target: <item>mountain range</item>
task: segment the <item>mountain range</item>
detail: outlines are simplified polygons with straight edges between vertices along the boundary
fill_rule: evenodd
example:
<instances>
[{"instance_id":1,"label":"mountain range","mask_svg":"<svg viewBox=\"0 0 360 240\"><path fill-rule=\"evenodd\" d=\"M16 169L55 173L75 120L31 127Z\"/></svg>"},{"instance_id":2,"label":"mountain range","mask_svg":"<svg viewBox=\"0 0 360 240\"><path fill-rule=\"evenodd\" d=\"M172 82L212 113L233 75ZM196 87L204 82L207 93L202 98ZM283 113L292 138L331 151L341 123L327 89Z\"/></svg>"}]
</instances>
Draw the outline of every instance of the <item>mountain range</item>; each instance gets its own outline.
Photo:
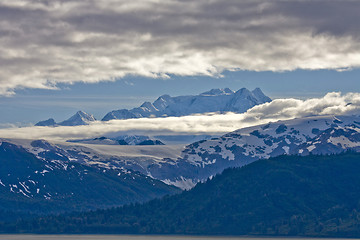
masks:
<instances>
[{"instance_id":1,"label":"mountain range","mask_svg":"<svg viewBox=\"0 0 360 240\"><path fill-rule=\"evenodd\" d=\"M151 139L149 136L135 135L122 135L112 138L104 137L100 137L89 139L85 139L67 140L67 142L79 143L90 144L112 145L165 145L164 143L159 140L155 139Z\"/></svg>"},{"instance_id":2,"label":"mountain range","mask_svg":"<svg viewBox=\"0 0 360 240\"><path fill-rule=\"evenodd\" d=\"M228 169L204 183L200 183L189 191L185 191L178 195L169 196L142 204L134 204L112 209L45 217L28 221L24 220L8 223L0 222L0 232L8 233L93 234L167 234L190 235L216 235L277 236L356 238L360 236L359 220L360 216L360 177L358 173L360 168L360 153L347 153L338 155L281 156L264 160L260 160L240 168Z\"/></svg>"},{"instance_id":3,"label":"mountain range","mask_svg":"<svg viewBox=\"0 0 360 240\"><path fill-rule=\"evenodd\" d=\"M167 185L159 181L132 170L121 168L110 168L100 164L96 165L86 164L72 158L63 150L42 140L30 141L31 149L26 149L18 144L5 140L0 140L0 211L13 211L15 215L24 213L43 214L96 209L101 208L107 208L135 202L143 202L158 197L179 192L177 188Z\"/></svg>"},{"instance_id":4,"label":"mountain range","mask_svg":"<svg viewBox=\"0 0 360 240\"><path fill-rule=\"evenodd\" d=\"M125 109L115 110L110 112L105 115L102 121L106 121L114 119L127 119L132 118L153 117L176 116L184 116L198 113L217 112L231 112L242 113L256 105L272 101L269 97L265 96L259 87L253 90L253 91L243 88L235 92L228 88L223 89L213 89L195 96L184 96L172 97L168 95L162 95L152 103L148 102L144 102L141 106L130 110Z\"/></svg>"},{"instance_id":5,"label":"mountain range","mask_svg":"<svg viewBox=\"0 0 360 240\"><path fill-rule=\"evenodd\" d=\"M113 168L122 167L128 169L135 170L171 185L174 185L183 189L190 189L197 183L212 177L230 167L240 167L260 159L264 159L281 155L335 154L350 150L355 151L360 151L360 116L355 115L351 116L315 116L269 123L237 130L219 137L195 142L186 146L177 157L155 158L148 155L144 158L134 157L130 154L122 157L106 157L94 152L95 146L85 145L91 149L86 152L93 152L91 155L87 154L86 164L95 164L105 163ZM84 155L81 147L72 146L72 154L77 152L79 157Z\"/></svg>"},{"instance_id":6,"label":"mountain range","mask_svg":"<svg viewBox=\"0 0 360 240\"><path fill-rule=\"evenodd\" d=\"M187 145L178 158L150 159L144 161L128 157L126 163L120 165L126 168L136 170L171 185L186 189L192 188L197 183L203 181L221 172L225 169L231 167L241 167L257 160L282 155L335 154L350 150L355 151L360 151L360 116L316 116L275 122L242 129L226 134L220 137L207 140L203 140ZM118 166L120 162L118 159L113 161L106 160L106 162L112 166ZM97 159L97 162L102 161Z\"/></svg>"},{"instance_id":7,"label":"mountain range","mask_svg":"<svg viewBox=\"0 0 360 240\"><path fill-rule=\"evenodd\" d=\"M218 112L222 113L227 112L232 112L241 113L246 111L256 105L272 101L258 88L254 89L253 91L243 88L235 92L228 88L223 89L215 89L193 96L182 96L172 97L168 95L163 95L153 102L154 103L145 102L139 107L131 109L125 109L115 110L108 113L102 118L102 121L108 121L114 119L127 119L149 117L183 116L187 115L214 112ZM35 126L69 126L86 125L95 120L93 116L82 111L78 111L76 114L63 122L57 123L51 118L47 120L36 123Z\"/></svg>"},{"instance_id":8,"label":"mountain range","mask_svg":"<svg viewBox=\"0 0 360 240\"><path fill-rule=\"evenodd\" d=\"M48 142L40 150L36 150L31 144L18 143L39 158L46 154L50 159L55 156L63 158L67 161L72 161L91 166L105 167L111 169L125 169L138 172L146 176L150 176L165 183L185 189L190 189L197 183L212 177L230 167L240 167L260 159L264 159L285 154L289 155L330 154L340 153L348 150L360 151L360 116L315 116L270 123L237 130L219 137L195 142L182 149L171 145L166 148L160 145L156 146L125 146L121 150L119 145L111 145L97 144L103 141L115 141L107 139L83 141L73 143L68 145ZM126 139L132 139L128 135ZM138 137L133 139L142 139Z\"/></svg>"},{"instance_id":9,"label":"mountain range","mask_svg":"<svg viewBox=\"0 0 360 240\"><path fill-rule=\"evenodd\" d=\"M360 116L316 116L275 122L242 129L226 134L218 138L196 142L187 146L182 152L181 157L174 163L169 162L164 164L160 167L152 166L149 168L153 177L160 179L167 183L182 187L194 185L198 182L213 176L230 167L241 167L257 160L282 155L335 154L350 150L355 151L360 151ZM174 175L175 171L178 176Z\"/></svg>"},{"instance_id":10,"label":"mountain range","mask_svg":"<svg viewBox=\"0 0 360 240\"><path fill-rule=\"evenodd\" d=\"M136 202L140 203L166 195L178 193L182 190L201 189L204 182L214 178L228 168L251 166L261 166L252 163L262 160L288 154L290 159L296 160L300 156L312 158L313 155L340 154L347 151L360 152L360 115L339 116L329 115L326 116L313 116L290 120L273 122L237 130L218 137L212 137L208 135L193 136L189 139L203 139L187 145L165 145L158 139L171 140L171 138L162 136L153 137L134 135L107 136L61 142L31 139L0 139L0 164L5 167L0 168L0 214L10 219L29 214L65 213L76 210L82 211L121 206ZM154 103L144 103L142 107L129 110L125 115L134 114L138 117L147 117L181 116L185 114L214 111L222 112L233 111L241 112L257 104L270 101L258 88L252 91L244 89L234 92L229 89L214 89L196 96L171 97L167 95L160 96ZM201 226L195 224L192 230L184 223L178 232L155 227L150 223L143 228L123 228L131 231L146 233L190 233L199 234L207 224L200 221ZM36 125L44 127L48 122L54 126L72 126L88 124L96 120L93 116L80 111L69 119L56 124L53 118ZM277 229L274 222L259 222L241 232L233 232L234 234L247 233L264 234L270 227L273 231L288 234L290 230ZM210 188L188 196L200 200L201 193L211 198L208 191L215 191ZM210 208L204 207L212 214L216 214L217 207ZM193 203L196 209L190 208L196 212L204 206ZM159 220L159 226L168 226L170 230L175 225L167 225ZM307 212L301 212L307 218L314 217ZM283 227L287 229L291 228L291 223L286 223ZM219 190L218 194L230 195L223 190ZM284 202L289 205L295 199L289 199ZM278 181L270 176L266 181ZM217 206L217 203L209 202L210 206ZM132 226L129 222L121 222L128 226ZM222 217L232 219L230 214ZM333 205L327 205L330 212ZM247 188L238 191L251 191ZM149 213L144 209L144 216ZM149 220L145 217L140 222ZM220 184L222 188L227 184ZM310 207L305 204L304 209ZM171 214L163 209L166 214ZM192 222L193 218L187 221Z\"/></svg>"},{"instance_id":11,"label":"mountain range","mask_svg":"<svg viewBox=\"0 0 360 240\"><path fill-rule=\"evenodd\" d=\"M91 122L96 121L96 120L93 115L86 113L82 111L78 111L71 117L70 118L59 123L56 123L54 119L52 118L51 118L47 120L41 121L35 124L35 126L70 126L87 125Z\"/></svg>"}]
</instances>

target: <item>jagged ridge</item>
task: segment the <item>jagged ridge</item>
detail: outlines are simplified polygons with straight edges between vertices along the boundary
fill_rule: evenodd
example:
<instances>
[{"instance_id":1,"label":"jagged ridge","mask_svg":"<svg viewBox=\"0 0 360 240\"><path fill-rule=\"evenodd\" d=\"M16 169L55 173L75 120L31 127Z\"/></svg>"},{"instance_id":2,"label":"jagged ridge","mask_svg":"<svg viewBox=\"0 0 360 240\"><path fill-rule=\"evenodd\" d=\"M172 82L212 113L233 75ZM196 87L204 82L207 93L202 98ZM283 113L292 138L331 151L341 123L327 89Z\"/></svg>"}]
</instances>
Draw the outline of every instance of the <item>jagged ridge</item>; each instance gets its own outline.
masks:
<instances>
[{"instance_id":1,"label":"jagged ridge","mask_svg":"<svg viewBox=\"0 0 360 240\"><path fill-rule=\"evenodd\" d=\"M253 91L243 88L235 92L227 88L223 89L214 89L195 96L184 96L172 97L168 95L162 95L157 100L152 103L148 102L143 103L140 107L129 110L127 109L114 110L105 115L102 121L106 121L114 119L123 119L147 117L179 116L191 115L196 113L219 112L234 112L241 113L256 105L272 101L269 97L265 96L259 88L254 89Z\"/></svg>"}]
</instances>

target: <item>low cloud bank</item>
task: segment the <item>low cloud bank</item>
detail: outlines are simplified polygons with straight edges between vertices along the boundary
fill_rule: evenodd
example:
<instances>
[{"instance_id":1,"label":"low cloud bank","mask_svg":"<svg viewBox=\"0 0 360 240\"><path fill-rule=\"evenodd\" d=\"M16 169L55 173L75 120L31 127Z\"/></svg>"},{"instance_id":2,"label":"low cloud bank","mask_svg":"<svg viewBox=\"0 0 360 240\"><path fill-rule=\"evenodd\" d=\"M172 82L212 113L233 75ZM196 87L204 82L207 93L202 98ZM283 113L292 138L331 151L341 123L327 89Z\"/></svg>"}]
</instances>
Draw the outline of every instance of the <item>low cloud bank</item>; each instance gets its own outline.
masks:
<instances>
[{"instance_id":1,"label":"low cloud bank","mask_svg":"<svg viewBox=\"0 0 360 240\"><path fill-rule=\"evenodd\" d=\"M225 114L210 113L208 114L178 117L156 118L148 118L121 120L114 120L107 122L98 121L86 126L60 127L31 127L0 129L0 137L5 138L38 139L43 139L64 141L70 139L88 138L128 133L155 135L164 134L164 135L179 134L221 134L233 131L242 128L275 121L318 115L343 115L360 114L360 93L353 93L343 94L336 92L326 94L323 98L314 98L305 100L293 99L276 99L271 102L256 106L244 113L240 114L229 113Z\"/></svg>"}]
</instances>

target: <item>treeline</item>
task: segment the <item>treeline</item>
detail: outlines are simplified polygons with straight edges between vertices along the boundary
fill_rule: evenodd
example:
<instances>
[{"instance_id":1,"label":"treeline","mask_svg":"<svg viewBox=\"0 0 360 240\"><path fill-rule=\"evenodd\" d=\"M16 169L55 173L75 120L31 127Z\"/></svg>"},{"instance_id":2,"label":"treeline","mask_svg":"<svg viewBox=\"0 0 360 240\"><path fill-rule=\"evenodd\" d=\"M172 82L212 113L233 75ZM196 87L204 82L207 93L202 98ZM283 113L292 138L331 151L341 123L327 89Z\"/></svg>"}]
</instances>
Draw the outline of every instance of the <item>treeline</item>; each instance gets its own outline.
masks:
<instances>
[{"instance_id":1,"label":"treeline","mask_svg":"<svg viewBox=\"0 0 360 240\"><path fill-rule=\"evenodd\" d=\"M294 156L282 156L266 160L260 160L241 168L235 169L227 169L223 173L204 183L198 185L193 189L174 196L169 196L143 204L133 204L118 208L65 215L39 218L31 221L25 220L0 224L1 232L56 233L87 233L150 234L192 234L221 235L260 235L356 237L360 237L360 154L352 153L339 154L341 155L319 156L311 155L306 157Z\"/></svg>"}]
</instances>

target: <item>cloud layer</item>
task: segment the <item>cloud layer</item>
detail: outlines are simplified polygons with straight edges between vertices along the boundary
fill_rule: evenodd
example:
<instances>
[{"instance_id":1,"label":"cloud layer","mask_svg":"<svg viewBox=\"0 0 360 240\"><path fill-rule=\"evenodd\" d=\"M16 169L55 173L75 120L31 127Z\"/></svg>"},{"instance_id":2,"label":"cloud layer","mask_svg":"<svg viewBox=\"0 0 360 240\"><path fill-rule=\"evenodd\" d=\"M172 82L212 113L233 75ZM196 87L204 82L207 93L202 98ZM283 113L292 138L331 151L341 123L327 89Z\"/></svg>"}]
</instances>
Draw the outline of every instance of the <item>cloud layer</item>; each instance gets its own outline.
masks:
<instances>
[{"instance_id":1,"label":"cloud layer","mask_svg":"<svg viewBox=\"0 0 360 240\"><path fill-rule=\"evenodd\" d=\"M242 114L214 114L161 118L149 118L122 120L114 120L107 122L96 122L86 126L66 127L28 127L20 128L0 129L0 136L4 138L44 139L64 141L70 139L92 138L111 134L112 135L120 134L125 132L154 135L165 134L222 134L242 128L279 120L284 120L316 115L341 115L360 114L360 93L349 93L345 95L338 93L329 93L323 97L305 100L291 99L276 99L271 102L256 106Z\"/></svg>"},{"instance_id":2,"label":"cloud layer","mask_svg":"<svg viewBox=\"0 0 360 240\"><path fill-rule=\"evenodd\" d=\"M131 74L153 77L166 77L170 74L183 75L201 75L218 76L224 70L280 71L298 69L345 69L360 66L359 16L360 1L275 1L200 0L196 1L182 0L130 0L13 0L0 2L0 95L12 94L15 88L56 88L57 83L92 82L112 80Z\"/></svg>"}]
</instances>

